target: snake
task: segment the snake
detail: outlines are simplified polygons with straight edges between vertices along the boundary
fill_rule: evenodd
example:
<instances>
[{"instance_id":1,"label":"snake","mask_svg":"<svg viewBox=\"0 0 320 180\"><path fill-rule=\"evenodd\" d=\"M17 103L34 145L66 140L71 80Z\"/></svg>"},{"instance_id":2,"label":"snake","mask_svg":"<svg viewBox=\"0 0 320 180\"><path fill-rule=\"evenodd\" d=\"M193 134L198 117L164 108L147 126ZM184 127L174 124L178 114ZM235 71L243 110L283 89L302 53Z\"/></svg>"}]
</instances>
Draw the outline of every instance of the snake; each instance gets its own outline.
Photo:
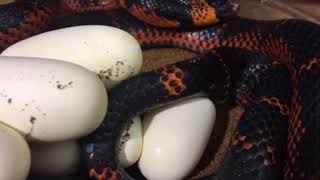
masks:
<instances>
[{"instance_id":1,"label":"snake","mask_svg":"<svg viewBox=\"0 0 320 180\"><path fill-rule=\"evenodd\" d=\"M320 25L308 21L297 19L269 20L258 20L241 17L236 14L237 4L228 0L176 0L170 1L156 0L37 0L32 2L22 1L0 6L0 47L1 51L15 42L48 30L65 26L100 23L117 27L126 31L136 38L143 48L162 47L173 47L186 49L198 53L197 57L189 59L129 78L108 92L109 98L108 114L96 131L79 141L83 149L86 168L86 176L91 179L103 180L134 179L119 163L118 155L121 135L131 118L148 110L204 92L216 103L228 103L241 105L246 109L238 124L223 160L213 178L225 180L238 179L277 179L294 180L299 179L320 180L320 157L317 153L320 148L320 112L316 110L320 108ZM233 52L241 54L240 58L234 58L228 53L222 53L223 49L229 49ZM72 16L72 24L67 22L68 16ZM235 89L235 80L242 83ZM88 18L79 18L86 14Z\"/></svg>"}]
</instances>

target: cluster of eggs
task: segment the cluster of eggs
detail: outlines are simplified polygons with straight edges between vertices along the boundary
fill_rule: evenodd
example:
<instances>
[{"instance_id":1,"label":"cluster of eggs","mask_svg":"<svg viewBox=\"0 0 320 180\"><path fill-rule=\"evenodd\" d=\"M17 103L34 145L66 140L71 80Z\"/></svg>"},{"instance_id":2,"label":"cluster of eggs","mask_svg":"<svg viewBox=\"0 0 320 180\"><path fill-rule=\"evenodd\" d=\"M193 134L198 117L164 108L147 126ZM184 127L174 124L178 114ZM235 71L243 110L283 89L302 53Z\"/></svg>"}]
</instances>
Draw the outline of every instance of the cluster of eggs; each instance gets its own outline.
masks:
<instances>
[{"instance_id":1,"label":"cluster of eggs","mask_svg":"<svg viewBox=\"0 0 320 180\"><path fill-rule=\"evenodd\" d=\"M1 168L0 179L17 180L25 180L29 173L51 175L57 176L70 174L78 170L80 162L80 150L76 142L80 138L92 133L102 122L107 113L108 102L107 91L126 78L139 74L143 63L143 54L138 42L128 33L119 29L106 26L90 25L67 28L46 32L21 41L4 50L0 57L0 138L1 146L0 150ZM206 97L197 97L154 110L146 113L143 118L135 117L128 132L130 136L122 146L119 158L123 166L127 167L137 162L142 174L149 179L180 179L188 175L198 162L205 148L211 133L215 117L215 105Z\"/></svg>"}]
</instances>

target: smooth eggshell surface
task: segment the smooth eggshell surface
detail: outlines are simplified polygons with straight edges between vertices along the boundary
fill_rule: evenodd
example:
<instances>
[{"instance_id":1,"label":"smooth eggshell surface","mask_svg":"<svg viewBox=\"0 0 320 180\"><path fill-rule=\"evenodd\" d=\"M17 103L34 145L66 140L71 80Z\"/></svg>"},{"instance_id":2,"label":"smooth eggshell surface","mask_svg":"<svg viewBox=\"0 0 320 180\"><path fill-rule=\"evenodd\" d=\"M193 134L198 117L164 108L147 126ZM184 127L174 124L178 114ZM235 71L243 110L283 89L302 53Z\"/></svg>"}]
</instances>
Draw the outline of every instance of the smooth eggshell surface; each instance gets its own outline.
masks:
<instances>
[{"instance_id":1,"label":"smooth eggshell surface","mask_svg":"<svg viewBox=\"0 0 320 180\"><path fill-rule=\"evenodd\" d=\"M123 133L121 140L120 139L121 144L120 148L119 157L120 162L123 167L128 167L132 165L137 162L140 156L142 148L142 140L143 142L142 135L142 128L141 119L138 115L137 117L133 118L131 122L127 128Z\"/></svg>"},{"instance_id":2,"label":"smooth eggshell surface","mask_svg":"<svg viewBox=\"0 0 320 180\"><path fill-rule=\"evenodd\" d=\"M1 158L0 165L0 180L25 180L29 172L31 159L30 154L30 150L25 140L19 133L8 127L0 123L0 160Z\"/></svg>"},{"instance_id":3,"label":"smooth eggshell surface","mask_svg":"<svg viewBox=\"0 0 320 180\"><path fill-rule=\"evenodd\" d=\"M34 36L16 43L5 50L1 55L12 56L17 56L38 57L63 60L80 65L99 74L100 78L105 82L107 89L109 89L121 81L140 72L142 65L142 51L139 44L135 38L128 33L120 29L108 26L94 25L87 25L83 26L78 26L60 29L47 32Z\"/></svg>"},{"instance_id":4,"label":"smooth eggshell surface","mask_svg":"<svg viewBox=\"0 0 320 180\"><path fill-rule=\"evenodd\" d=\"M69 175L75 172L79 169L80 165L80 148L76 141L72 140L73 141L68 141L49 143L30 143L31 155L31 174L37 174L57 176Z\"/></svg>"},{"instance_id":5,"label":"smooth eggshell surface","mask_svg":"<svg viewBox=\"0 0 320 180\"><path fill-rule=\"evenodd\" d=\"M84 136L90 133L98 127L103 120L107 110L107 94L103 84L96 74L80 66L62 61L45 59L9 57L0 56L0 121L16 129L26 136L28 140L51 141L60 141L79 138Z\"/></svg>"},{"instance_id":6,"label":"smooth eggshell surface","mask_svg":"<svg viewBox=\"0 0 320 180\"><path fill-rule=\"evenodd\" d=\"M144 140L142 153L138 165L145 178L155 180L153 179L162 180L162 179L171 180L182 179L191 172L201 158L207 144L213 128L216 112L214 104L208 98L194 98L182 101L148 113L143 120L143 124Z\"/></svg>"}]
</instances>

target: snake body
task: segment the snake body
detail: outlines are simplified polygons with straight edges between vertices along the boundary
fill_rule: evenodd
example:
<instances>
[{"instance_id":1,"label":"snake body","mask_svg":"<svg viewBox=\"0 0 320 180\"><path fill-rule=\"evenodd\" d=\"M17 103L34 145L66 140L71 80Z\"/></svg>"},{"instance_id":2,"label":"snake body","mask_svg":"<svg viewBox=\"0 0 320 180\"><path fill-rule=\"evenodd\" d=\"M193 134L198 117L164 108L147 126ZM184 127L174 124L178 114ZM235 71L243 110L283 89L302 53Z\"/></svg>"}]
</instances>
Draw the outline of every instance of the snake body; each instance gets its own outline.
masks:
<instances>
[{"instance_id":1,"label":"snake body","mask_svg":"<svg viewBox=\"0 0 320 180\"><path fill-rule=\"evenodd\" d=\"M93 133L81 141L86 153L87 164L89 168L89 177L96 179L133 179L119 164L117 156L120 136L128 123L129 119L140 113L163 104L203 91L207 92L216 103L223 102L231 97L234 91L237 102L245 107L245 111L239 123L224 159L214 178L219 179L306 179L315 180L320 179L320 157L317 153L320 148L320 140L319 136L320 126L320 91L320 26L310 22L296 19L269 21L260 21L233 16L232 9L233 5L228 1L190 1L177 0L168 5L161 1L144 0L136 1L125 0L113 1L108 0L102 1L66 0L53 3L48 3L41 1L34 3L22 2L0 7L0 11L6 14L0 18L1 29L0 42L2 49L16 41L46 30L56 17L54 12L58 9L75 12L122 9L132 15L106 12L99 12L104 24L116 26L129 32L139 41L142 47L177 47L191 50L200 54L197 58L190 59L130 78L119 85L109 92L109 103L108 114L100 127ZM235 61L218 52L219 48L241 49L252 53L256 52L269 57L273 60L262 64L259 69L257 64L246 73L244 66L252 64L254 58ZM236 92L233 88L233 78L239 74L243 74L244 85ZM163 11L163 4L170 8L168 12ZM12 22L7 19L11 17L15 17ZM91 23L80 20L78 23ZM210 24L220 22L214 26ZM257 83L253 86L250 82ZM63 21L64 17L57 21ZM179 9L184 6L184 10ZM145 22L135 20L139 19Z\"/></svg>"}]
</instances>

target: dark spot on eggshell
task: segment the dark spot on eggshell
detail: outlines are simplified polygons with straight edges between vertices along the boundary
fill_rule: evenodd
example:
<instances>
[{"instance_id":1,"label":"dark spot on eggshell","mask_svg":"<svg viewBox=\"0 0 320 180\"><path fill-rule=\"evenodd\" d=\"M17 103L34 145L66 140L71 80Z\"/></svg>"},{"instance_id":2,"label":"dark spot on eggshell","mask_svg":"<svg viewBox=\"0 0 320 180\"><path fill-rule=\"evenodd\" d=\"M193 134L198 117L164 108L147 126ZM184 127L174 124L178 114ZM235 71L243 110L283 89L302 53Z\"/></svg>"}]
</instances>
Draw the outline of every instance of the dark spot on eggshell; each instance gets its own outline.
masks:
<instances>
[{"instance_id":1,"label":"dark spot on eggshell","mask_svg":"<svg viewBox=\"0 0 320 180\"><path fill-rule=\"evenodd\" d=\"M72 87L73 81L69 81L67 84L63 84L59 82L61 81L56 81L57 85L55 86L60 90L62 90L67 88Z\"/></svg>"},{"instance_id":2,"label":"dark spot on eggshell","mask_svg":"<svg viewBox=\"0 0 320 180\"><path fill-rule=\"evenodd\" d=\"M120 141L121 146L126 142L129 140L130 136L129 131L131 127L134 123L133 121L130 121L126 127L125 132L122 137L121 143Z\"/></svg>"},{"instance_id":3,"label":"dark spot on eggshell","mask_svg":"<svg viewBox=\"0 0 320 180\"><path fill-rule=\"evenodd\" d=\"M57 87L59 89L64 89L65 87L60 84L58 84Z\"/></svg>"},{"instance_id":4,"label":"dark spot on eggshell","mask_svg":"<svg viewBox=\"0 0 320 180\"><path fill-rule=\"evenodd\" d=\"M117 60L116 65L124 65L124 62L122 61L118 61Z\"/></svg>"},{"instance_id":5,"label":"dark spot on eggshell","mask_svg":"<svg viewBox=\"0 0 320 180\"><path fill-rule=\"evenodd\" d=\"M118 60L120 61L116 61L115 64L110 67L106 67L99 71L99 78L101 79L110 80L112 76L113 77L118 77L122 74L130 73L128 74L130 75L134 74L134 69L133 67L129 65L130 66L125 66L125 63L126 62ZM125 68L129 69L127 70L129 71L124 71Z\"/></svg>"},{"instance_id":6,"label":"dark spot on eggshell","mask_svg":"<svg viewBox=\"0 0 320 180\"><path fill-rule=\"evenodd\" d=\"M105 79L109 80L112 75L112 68L107 68L109 69L101 70L99 71L99 75L100 79Z\"/></svg>"},{"instance_id":7,"label":"dark spot on eggshell","mask_svg":"<svg viewBox=\"0 0 320 180\"><path fill-rule=\"evenodd\" d=\"M36 119L34 116L31 116L30 119L31 124L35 124L34 123Z\"/></svg>"},{"instance_id":8,"label":"dark spot on eggshell","mask_svg":"<svg viewBox=\"0 0 320 180\"><path fill-rule=\"evenodd\" d=\"M127 132L126 132L123 137L125 140L128 140L130 136L131 135Z\"/></svg>"}]
</instances>

